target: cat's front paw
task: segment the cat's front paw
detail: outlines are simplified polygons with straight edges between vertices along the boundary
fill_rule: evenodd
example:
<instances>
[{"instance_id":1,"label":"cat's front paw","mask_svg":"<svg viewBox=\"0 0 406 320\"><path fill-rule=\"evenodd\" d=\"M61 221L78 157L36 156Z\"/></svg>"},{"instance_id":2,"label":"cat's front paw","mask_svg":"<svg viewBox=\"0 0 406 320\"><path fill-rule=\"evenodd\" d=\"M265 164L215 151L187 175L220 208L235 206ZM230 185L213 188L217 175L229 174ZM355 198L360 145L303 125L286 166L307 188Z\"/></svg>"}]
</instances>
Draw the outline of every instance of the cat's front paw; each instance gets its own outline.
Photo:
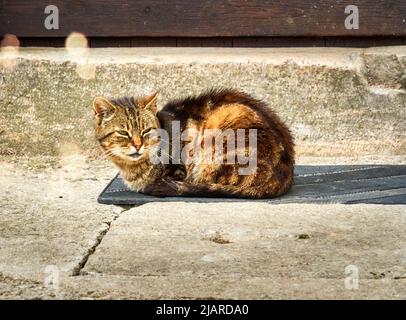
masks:
<instances>
[{"instance_id":1,"label":"cat's front paw","mask_svg":"<svg viewBox=\"0 0 406 320\"><path fill-rule=\"evenodd\" d=\"M149 185L140 192L150 195L154 196L163 197L178 196L181 192L182 187L182 183L178 181L162 179L162 180L157 181L150 185Z\"/></svg>"}]
</instances>

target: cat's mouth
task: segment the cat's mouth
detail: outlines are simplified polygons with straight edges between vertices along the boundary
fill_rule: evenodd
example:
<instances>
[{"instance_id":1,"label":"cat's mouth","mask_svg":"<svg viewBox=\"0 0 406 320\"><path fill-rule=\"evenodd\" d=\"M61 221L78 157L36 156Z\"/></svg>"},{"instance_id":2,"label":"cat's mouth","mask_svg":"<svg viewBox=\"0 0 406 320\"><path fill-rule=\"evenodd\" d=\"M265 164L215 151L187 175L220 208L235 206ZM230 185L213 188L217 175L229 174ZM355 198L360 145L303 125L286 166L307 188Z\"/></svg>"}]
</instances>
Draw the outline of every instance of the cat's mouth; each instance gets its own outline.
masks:
<instances>
[{"instance_id":1,"label":"cat's mouth","mask_svg":"<svg viewBox=\"0 0 406 320\"><path fill-rule=\"evenodd\" d=\"M128 155L130 158L137 159L142 156L142 154L137 152L138 153L128 154Z\"/></svg>"},{"instance_id":2,"label":"cat's mouth","mask_svg":"<svg viewBox=\"0 0 406 320\"><path fill-rule=\"evenodd\" d=\"M142 146L142 148L138 150L132 147L130 150L130 152L126 154L129 156L129 157L135 160L139 159L143 154L144 149Z\"/></svg>"}]
</instances>

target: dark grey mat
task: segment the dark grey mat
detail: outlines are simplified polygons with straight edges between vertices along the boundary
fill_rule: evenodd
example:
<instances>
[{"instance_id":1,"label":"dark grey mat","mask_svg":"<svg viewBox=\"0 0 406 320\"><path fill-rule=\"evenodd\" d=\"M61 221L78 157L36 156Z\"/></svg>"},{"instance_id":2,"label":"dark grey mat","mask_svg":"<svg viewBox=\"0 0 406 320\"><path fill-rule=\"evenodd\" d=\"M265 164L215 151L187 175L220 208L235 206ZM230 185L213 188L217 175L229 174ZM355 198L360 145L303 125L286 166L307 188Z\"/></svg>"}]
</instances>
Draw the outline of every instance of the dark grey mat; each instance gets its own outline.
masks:
<instances>
[{"instance_id":1,"label":"dark grey mat","mask_svg":"<svg viewBox=\"0 0 406 320\"><path fill-rule=\"evenodd\" d=\"M131 191L125 186L119 174L111 181L99 196L98 202L105 204L130 205L137 205L149 202L186 201L191 202L258 201L276 204L285 203L334 203L355 204L360 203L383 204L406 204L406 165L374 165L312 166L295 166L295 184L288 193L278 198L256 200L221 198L166 197L162 198L145 195Z\"/></svg>"}]
</instances>

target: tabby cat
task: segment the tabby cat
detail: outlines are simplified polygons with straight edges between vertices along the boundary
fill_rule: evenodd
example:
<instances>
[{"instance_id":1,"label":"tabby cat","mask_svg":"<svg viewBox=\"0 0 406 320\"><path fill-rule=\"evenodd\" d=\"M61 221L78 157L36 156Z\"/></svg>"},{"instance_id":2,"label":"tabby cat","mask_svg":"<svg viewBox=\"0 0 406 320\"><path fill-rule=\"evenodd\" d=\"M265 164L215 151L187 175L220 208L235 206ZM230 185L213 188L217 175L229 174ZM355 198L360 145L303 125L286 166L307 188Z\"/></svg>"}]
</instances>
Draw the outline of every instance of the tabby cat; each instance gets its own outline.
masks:
<instances>
[{"instance_id":1,"label":"tabby cat","mask_svg":"<svg viewBox=\"0 0 406 320\"><path fill-rule=\"evenodd\" d=\"M278 197L288 191L293 181L294 152L292 137L289 130L266 104L242 92L231 89L213 89L200 95L169 102L159 112L157 106L158 93L143 97L135 98L109 99L98 97L92 102L96 120L96 137L106 155L119 169L120 173L127 185L135 191L157 196L198 196L221 197L262 198ZM153 133L159 130L165 130L170 136L173 132L175 120L179 125L180 132L194 131L198 133L180 141L181 148L189 144L186 152L189 156L198 155L200 148L207 142L205 130L244 130L243 142L249 142L248 129L255 133L255 145L252 149L245 144L235 149L242 149L245 156L252 160L255 155L255 168L248 174L241 174L241 169L245 166L238 162L226 161L227 152L217 154L222 162L204 161L197 156L194 161L173 161L175 155L173 150L174 142L170 139L168 148L164 150L162 136ZM169 163L153 161L153 156L165 155L169 157ZM224 152L231 149L226 138L221 141Z\"/></svg>"}]
</instances>

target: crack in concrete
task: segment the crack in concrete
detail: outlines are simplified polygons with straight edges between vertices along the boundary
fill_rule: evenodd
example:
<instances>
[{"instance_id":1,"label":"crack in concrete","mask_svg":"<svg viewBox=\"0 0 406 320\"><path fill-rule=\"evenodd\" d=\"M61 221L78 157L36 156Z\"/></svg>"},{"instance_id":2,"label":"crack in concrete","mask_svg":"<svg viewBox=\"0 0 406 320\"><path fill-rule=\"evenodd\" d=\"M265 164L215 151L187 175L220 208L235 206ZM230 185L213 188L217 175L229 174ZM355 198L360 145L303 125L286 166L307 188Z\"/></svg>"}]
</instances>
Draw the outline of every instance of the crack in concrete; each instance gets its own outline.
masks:
<instances>
[{"instance_id":1,"label":"crack in concrete","mask_svg":"<svg viewBox=\"0 0 406 320\"><path fill-rule=\"evenodd\" d=\"M97 235L95 240L91 247L87 250L83 256L73 269L72 268L71 276L78 276L82 274L82 271L86 264L89 258L96 250L110 229L113 222L117 219L118 219L121 214L131 209L133 207L127 206L122 206L121 205L122 209L118 214L113 212L114 216L112 220L108 222L103 222L103 226L104 225Z\"/></svg>"}]
</instances>

